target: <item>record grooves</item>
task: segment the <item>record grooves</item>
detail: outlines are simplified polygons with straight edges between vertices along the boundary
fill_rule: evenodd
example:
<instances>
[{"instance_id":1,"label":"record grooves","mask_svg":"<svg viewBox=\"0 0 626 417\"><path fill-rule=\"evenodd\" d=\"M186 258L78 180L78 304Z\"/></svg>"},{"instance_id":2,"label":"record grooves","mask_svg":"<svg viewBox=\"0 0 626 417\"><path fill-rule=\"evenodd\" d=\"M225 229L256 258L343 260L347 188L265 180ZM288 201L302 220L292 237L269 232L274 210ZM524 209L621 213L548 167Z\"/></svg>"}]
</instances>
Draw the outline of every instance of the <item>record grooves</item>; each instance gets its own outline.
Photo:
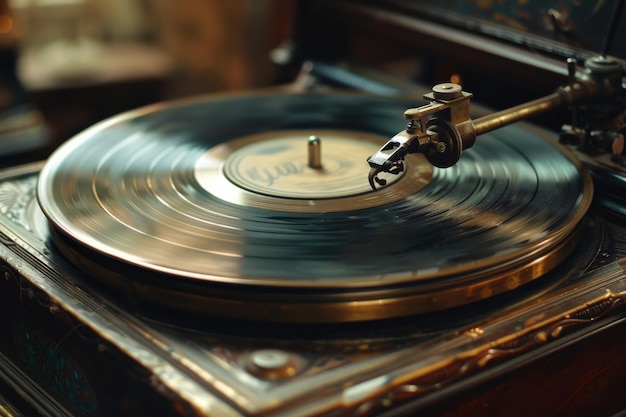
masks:
<instances>
[{"instance_id":1,"label":"record grooves","mask_svg":"<svg viewBox=\"0 0 626 417\"><path fill-rule=\"evenodd\" d=\"M577 241L576 228L588 209L593 193L588 175L560 148L515 125L483 137L451 169L432 169L419 159L407 160L411 170L388 187L376 192L361 190L356 178L341 186L333 176L316 191L297 184L304 176L331 175L304 168L293 169L288 185L273 192L274 183L257 187L253 182L276 159L256 157L289 147L309 135L327 136L339 132L339 142L354 140L358 149L364 140L383 143L404 124L399 115L412 104L368 96L310 94L262 95L226 97L153 107L123 115L89 129L56 151L42 171L37 189L40 203L52 226L54 241L64 254L103 281L132 292L140 298L196 312L281 321L353 321L402 316L460 305L514 289L547 273L570 253ZM329 164L359 172L341 150L327 158ZM367 165L363 159L363 185L367 187ZM204 169L213 163L211 176L207 181ZM247 172L256 173L243 180L234 178Z\"/></svg>"}]
</instances>

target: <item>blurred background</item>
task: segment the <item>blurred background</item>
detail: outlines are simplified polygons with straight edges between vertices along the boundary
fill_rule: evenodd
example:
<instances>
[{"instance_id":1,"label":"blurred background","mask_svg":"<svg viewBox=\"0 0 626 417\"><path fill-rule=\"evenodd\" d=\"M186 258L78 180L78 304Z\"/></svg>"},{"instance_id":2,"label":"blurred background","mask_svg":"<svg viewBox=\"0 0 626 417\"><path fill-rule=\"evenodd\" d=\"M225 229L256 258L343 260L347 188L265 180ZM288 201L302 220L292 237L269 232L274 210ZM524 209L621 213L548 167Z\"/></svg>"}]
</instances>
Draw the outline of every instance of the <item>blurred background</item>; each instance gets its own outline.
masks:
<instances>
[{"instance_id":1,"label":"blurred background","mask_svg":"<svg viewBox=\"0 0 626 417\"><path fill-rule=\"evenodd\" d=\"M412 95L419 99L428 86L449 80L461 84L484 106L499 110L542 96L567 82L566 58L574 57L581 65L585 59L603 51L626 60L626 10L617 1L533 0L510 2L503 0L472 1L468 0L131 0L0 0L0 167L18 164L17 155L29 153L22 161L41 159L59 144L98 121L127 110L160 101L206 94L251 90L278 85L310 86L312 81L327 87L354 88L379 94ZM532 120L557 131L568 114L552 113Z\"/></svg>"},{"instance_id":2,"label":"blurred background","mask_svg":"<svg viewBox=\"0 0 626 417\"><path fill-rule=\"evenodd\" d=\"M276 84L279 76L270 56L277 46L290 36L294 7L292 0L184 0L0 0L0 155L14 155L42 140L56 144L100 120L123 111L158 101L187 96L218 92L251 89ZM18 141L10 134L18 130L23 133ZM33 137L29 138L24 133L29 126Z\"/></svg>"}]
</instances>

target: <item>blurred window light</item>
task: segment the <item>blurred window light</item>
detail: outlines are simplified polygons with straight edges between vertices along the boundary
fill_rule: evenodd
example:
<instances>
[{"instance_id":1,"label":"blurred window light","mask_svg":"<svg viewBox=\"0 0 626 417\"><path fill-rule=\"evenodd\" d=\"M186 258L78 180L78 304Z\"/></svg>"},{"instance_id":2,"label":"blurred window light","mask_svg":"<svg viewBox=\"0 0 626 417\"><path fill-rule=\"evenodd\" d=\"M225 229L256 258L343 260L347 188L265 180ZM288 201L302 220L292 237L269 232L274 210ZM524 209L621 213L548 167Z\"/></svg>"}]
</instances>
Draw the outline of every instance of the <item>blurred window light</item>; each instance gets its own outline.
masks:
<instances>
[{"instance_id":1,"label":"blurred window light","mask_svg":"<svg viewBox=\"0 0 626 417\"><path fill-rule=\"evenodd\" d=\"M22 8L35 7L58 6L70 6L83 4L87 0L9 0L8 4L12 8Z\"/></svg>"}]
</instances>

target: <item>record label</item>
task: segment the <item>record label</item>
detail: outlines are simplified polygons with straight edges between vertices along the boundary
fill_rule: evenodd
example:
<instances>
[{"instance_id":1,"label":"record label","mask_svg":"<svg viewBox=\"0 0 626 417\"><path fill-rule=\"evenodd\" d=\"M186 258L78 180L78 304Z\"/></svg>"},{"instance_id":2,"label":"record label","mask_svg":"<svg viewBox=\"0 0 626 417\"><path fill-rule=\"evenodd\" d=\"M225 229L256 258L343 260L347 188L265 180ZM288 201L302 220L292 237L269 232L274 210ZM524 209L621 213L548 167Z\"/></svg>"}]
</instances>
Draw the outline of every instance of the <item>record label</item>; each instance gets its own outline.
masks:
<instances>
[{"instance_id":1,"label":"record label","mask_svg":"<svg viewBox=\"0 0 626 417\"><path fill-rule=\"evenodd\" d=\"M322 130L314 131L303 130L266 133L236 140L214 147L199 158L196 167L196 178L201 186L210 192L214 192L216 171L223 165L223 174L234 184L244 189L264 195L294 199L320 199L346 197L371 192L369 185L363 181L364 169L364 161L379 148L384 138L363 133ZM423 186L427 184L432 174L432 167L425 163L420 173L425 180L417 182ZM311 153L317 151L319 155L318 166L310 166ZM389 179L389 185L403 176L395 175ZM309 144L311 138L315 138L315 145ZM412 187L412 192L418 191Z\"/></svg>"}]
</instances>

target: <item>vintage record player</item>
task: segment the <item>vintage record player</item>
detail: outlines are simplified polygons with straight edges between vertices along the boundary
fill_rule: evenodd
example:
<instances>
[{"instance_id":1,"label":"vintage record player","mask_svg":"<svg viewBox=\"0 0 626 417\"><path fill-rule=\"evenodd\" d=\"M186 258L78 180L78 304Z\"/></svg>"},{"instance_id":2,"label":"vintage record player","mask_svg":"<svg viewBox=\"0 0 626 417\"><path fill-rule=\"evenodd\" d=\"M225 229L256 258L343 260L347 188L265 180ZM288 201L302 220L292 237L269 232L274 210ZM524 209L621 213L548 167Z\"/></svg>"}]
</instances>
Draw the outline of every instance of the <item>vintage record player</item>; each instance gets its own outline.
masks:
<instances>
[{"instance_id":1,"label":"vintage record player","mask_svg":"<svg viewBox=\"0 0 626 417\"><path fill-rule=\"evenodd\" d=\"M289 65L309 60L291 85L240 94L224 94L155 104L104 120L61 145L47 160L6 168L0 180L0 410L3 415L82 416L143 415L221 416L520 415L624 415L626 403L622 393L626 378L626 203L624 62L624 2L568 3L548 10L544 2L500 2L318 1L298 3ZM403 53L432 57L418 79L408 78ZM443 72L455 72L455 79L439 78Z\"/></svg>"}]
</instances>

